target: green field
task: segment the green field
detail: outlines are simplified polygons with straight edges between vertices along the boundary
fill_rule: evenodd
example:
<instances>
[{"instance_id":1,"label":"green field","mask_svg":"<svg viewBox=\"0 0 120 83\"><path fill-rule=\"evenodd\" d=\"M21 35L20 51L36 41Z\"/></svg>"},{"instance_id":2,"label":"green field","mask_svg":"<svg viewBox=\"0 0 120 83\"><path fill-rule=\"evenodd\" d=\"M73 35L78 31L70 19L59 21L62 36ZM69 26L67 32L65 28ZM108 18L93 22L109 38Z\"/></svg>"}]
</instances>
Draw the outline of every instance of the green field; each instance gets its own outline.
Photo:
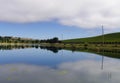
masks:
<instances>
[{"instance_id":1,"label":"green field","mask_svg":"<svg viewBox=\"0 0 120 83\"><path fill-rule=\"evenodd\" d=\"M68 43L72 42L73 43L88 42L103 42L103 36L101 34L100 36L90 37L86 38L82 38L72 39L65 40L62 42ZM104 36L104 42L120 42L120 32L116 32L118 33L114 33L106 34Z\"/></svg>"}]
</instances>

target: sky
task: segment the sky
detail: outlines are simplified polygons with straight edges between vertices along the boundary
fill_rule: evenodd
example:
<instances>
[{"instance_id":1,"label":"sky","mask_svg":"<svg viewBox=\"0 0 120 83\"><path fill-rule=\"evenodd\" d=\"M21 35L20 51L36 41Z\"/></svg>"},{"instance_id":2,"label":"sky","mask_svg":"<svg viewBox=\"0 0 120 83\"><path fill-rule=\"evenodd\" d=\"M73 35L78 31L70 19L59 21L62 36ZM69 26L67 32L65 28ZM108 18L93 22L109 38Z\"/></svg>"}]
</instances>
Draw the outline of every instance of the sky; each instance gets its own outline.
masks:
<instances>
[{"instance_id":1,"label":"sky","mask_svg":"<svg viewBox=\"0 0 120 83\"><path fill-rule=\"evenodd\" d=\"M38 39L46 39L55 37L59 37L60 39L64 39L79 38L88 37L97 35L101 35L101 26L103 25L106 33L120 32L120 10L119 12L120 6L120 1L118 0L0 0L0 35L3 36L13 36ZM63 38L62 36L63 34Z\"/></svg>"}]
</instances>

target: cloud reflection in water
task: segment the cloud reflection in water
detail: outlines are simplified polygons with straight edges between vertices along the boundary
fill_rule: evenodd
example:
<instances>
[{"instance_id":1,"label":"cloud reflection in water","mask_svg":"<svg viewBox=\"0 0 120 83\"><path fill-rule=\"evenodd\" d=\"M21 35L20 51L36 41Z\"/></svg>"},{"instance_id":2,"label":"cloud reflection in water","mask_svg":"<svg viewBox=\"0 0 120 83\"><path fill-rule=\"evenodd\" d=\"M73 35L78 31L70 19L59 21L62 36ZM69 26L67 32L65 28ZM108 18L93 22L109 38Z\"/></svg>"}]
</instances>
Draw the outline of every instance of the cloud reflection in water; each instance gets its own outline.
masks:
<instances>
[{"instance_id":1,"label":"cloud reflection in water","mask_svg":"<svg viewBox=\"0 0 120 83\"><path fill-rule=\"evenodd\" d=\"M96 61L92 61L88 60L86 61L82 61L72 62L64 63L60 65L59 65L57 69L53 69L49 67L39 66L32 65L20 64L13 64L1 65L0 68L0 82L3 83L111 83L119 83L120 81L119 76L120 78L120 66L119 61L112 61L112 62L108 60L104 62L105 67L102 71L100 67L101 66L100 62Z\"/></svg>"}]
</instances>

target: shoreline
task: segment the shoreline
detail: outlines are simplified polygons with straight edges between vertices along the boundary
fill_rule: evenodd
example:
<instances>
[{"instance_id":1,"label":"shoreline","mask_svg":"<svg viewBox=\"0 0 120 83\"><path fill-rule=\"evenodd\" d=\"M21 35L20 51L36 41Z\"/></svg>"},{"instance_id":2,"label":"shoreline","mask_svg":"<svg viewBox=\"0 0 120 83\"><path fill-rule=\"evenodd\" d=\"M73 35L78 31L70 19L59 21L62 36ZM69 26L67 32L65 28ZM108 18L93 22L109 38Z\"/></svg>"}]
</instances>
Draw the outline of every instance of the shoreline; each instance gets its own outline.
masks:
<instances>
[{"instance_id":1,"label":"shoreline","mask_svg":"<svg viewBox=\"0 0 120 83\"><path fill-rule=\"evenodd\" d=\"M70 48L77 48L75 49L79 48L77 49L82 48L88 48L101 49L119 49L120 51L120 45L113 44L111 45L109 44L105 45L107 44L102 45L98 44L71 44L67 43L69 44L59 43L42 43L39 45L44 46L51 46L65 48L63 47Z\"/></svg>"}]
</instances>

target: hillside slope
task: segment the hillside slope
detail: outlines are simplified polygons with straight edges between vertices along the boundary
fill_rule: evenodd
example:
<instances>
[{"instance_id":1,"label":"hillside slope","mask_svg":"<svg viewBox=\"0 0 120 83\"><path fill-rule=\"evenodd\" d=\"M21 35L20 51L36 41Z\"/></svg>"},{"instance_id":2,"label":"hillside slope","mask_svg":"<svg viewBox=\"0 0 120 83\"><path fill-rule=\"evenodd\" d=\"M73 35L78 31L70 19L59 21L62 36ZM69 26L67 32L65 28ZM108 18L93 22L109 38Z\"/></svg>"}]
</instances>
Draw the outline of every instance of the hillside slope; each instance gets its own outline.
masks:
<instances>
[{"instance_id":1,"label":"hillside slope","mask_svg":"<svg viewBox=\"0 0 120 83\"><path fill-rule=\"evenodd\" d=\"M103 36L102 35L100 36L92 37L84 38L80 38L74 39L64 40L63 42L69 43L70 42L76 43L83 42L103 42ZM116 32L118 33L114 33L106 34L104 36L104 42L120 42L120 32Z\"/></svg>"}]
</instances>

